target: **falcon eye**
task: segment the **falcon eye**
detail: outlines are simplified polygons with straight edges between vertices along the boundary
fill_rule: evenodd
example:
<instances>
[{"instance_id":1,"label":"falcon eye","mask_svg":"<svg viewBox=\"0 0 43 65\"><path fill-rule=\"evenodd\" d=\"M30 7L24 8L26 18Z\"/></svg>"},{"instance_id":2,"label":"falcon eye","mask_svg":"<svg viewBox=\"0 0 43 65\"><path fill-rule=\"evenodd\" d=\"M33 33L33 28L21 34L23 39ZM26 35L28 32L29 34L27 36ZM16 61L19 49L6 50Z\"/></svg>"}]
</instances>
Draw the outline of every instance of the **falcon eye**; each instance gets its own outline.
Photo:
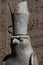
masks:
<instances>
[{"instance_id":1,"label":"falcon eye","mask_svg":"<svg viewBox=\"0 0 43 65\"><path fill-rule=\"evenodd\" d=\"M20 41L23 41L23 39L19 37L20 38L16 38Z\"/></svg>"}]
</instances>

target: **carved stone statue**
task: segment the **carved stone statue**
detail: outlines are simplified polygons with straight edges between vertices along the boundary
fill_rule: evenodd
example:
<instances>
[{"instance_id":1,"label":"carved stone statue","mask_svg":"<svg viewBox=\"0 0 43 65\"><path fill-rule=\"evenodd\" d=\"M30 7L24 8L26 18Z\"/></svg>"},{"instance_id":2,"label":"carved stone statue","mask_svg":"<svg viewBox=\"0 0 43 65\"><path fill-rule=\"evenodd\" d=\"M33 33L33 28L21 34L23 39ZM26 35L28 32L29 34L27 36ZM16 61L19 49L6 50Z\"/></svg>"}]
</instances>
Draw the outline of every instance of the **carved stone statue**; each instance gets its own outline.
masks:
<instances>
[{"instance_id":1,"label":"carved stone statue","mask_svg":"<svg viewBox=\"0 0 43 65\"><path fill-rule=\"evenodd\" d=\"M29 21L29 14L28 10L27 3L26 1L22 1L24 2L19 2L13 14L12 24L13 26L13 35L11 39L11 54L7 55L4 59L3 61L7 62L4 64L6 65L38 65L37 57L36 56L33 50L31 43L30 38L27 32L27 29Z\"/></svg>"}]
</instances>

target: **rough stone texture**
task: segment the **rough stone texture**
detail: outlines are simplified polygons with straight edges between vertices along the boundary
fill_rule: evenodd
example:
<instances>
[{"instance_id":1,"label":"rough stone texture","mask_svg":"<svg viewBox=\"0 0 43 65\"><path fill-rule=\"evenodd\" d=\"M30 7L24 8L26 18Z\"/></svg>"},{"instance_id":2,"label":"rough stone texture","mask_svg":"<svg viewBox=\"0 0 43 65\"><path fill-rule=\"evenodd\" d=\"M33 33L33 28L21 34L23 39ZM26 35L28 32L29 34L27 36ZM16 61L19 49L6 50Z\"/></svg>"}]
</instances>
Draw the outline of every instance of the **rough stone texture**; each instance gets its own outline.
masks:
<instances>
[{"instance_id":1,"label":"rough stone texture","mask_svg":"<svg viewBox=\"0 0 43 65\"><path fill-rule=\"evenodd\" d=\"M33 48L37 55L38 56L39 65L43 65L43 0L27 0L28 2L29 11L30 11L30 20L29 21L30 21L29 26L28 26L28 33L29 33L31 40ZM11 50L10 50L10 39L11 37L10 36L12 35L8 33L8 26L9 26L13 24L11 23L12 21L11 21L11 14L10 14L9 7L8 7L8 1L10 3L10 6L13 13L14 8L16 7L16 4L20 1L21 1L21 0L0 0L0 65L2 65L3 63L2 60L5 55L11 52ZM24 1L22 0L22 1ZM12 31L12 30L10 29Z\"/></svg>"}]
</instances>

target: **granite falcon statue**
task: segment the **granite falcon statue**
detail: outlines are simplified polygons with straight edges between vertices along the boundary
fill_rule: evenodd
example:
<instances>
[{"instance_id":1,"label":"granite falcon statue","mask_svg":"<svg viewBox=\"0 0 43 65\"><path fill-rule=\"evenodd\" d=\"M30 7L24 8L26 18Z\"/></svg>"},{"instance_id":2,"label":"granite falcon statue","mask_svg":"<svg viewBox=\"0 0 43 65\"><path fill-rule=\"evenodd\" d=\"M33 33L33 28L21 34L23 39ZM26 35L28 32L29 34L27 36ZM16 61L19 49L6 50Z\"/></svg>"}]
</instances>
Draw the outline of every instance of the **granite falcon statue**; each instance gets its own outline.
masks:
<instances>
[{"instance_id":1,"label":"granite falcon statue","mask_svg":"<svg viewBox=\"0 0 43 65\"><path fill-rule=\"evenodd\" d=\"M7 62L4 64L6 65L38 65L38 63L36 55L34 53L31 43L30 38L27 32L27 29L29 21L28 22L29 18L28 20L29 16L29 12L28 11L27 2L25 1L21 2L19 2L15 10L14 14L13 18L14 16L14 21L12 21L13 23L13 35L11 39L11 54L10 54L5 57L3 61Z\"/></svg>"},{"instance_id":2,"label":"granite falcon statue","mask_svg":"<svg viewBox=\"0 0 43 65\"><path fill-rule=\"evenodd\" d=\"M9 54L9 58L8 56L6 60L5 58L6 64L4 65L38 65L37 62L37 57L35 55L31 46L31 44L29 36L23 36L19 37L21 36L16 36L16 38L14 38L12 42L13 42L11 45L12 52L10 56ZM19 40L19 38L20 38L20 39Z\"/></svg>"}]
</instances>

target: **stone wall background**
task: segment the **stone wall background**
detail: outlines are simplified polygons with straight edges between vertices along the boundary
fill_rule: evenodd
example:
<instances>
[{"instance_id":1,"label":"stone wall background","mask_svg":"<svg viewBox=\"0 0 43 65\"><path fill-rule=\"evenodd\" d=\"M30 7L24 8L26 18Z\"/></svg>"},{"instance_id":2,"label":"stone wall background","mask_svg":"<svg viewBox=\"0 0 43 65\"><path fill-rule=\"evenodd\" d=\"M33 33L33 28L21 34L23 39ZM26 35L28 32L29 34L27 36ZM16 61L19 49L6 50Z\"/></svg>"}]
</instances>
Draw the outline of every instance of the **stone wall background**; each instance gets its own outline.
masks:
<instances>
[{"instance_id":1,"label":"stone wall background","mask_svg":"<svg viewBox=\"0 0 43 65\"><path fill-rule=\"evenodd\" d=\"M37 55L38 59L39 65L43 65L43 0L27 0L30 14L30 18L29 23L30 21L28 28L28 32L30 36L33 48ZM12 13L14 10L14 9L19 1L25 1L23 0L0 0L0 65L4 65L2 59L3 61L4 56L5 56L11 52L10 48L10 44L11 34L8 33L8 28L11 24L12 25L11 21L12 22L11 20L11 16L10 11L8 6L8 2L9 2L11 9ZM11 31L13 30L11 29L10 29Z\"/></svg>"}]
</instances>

